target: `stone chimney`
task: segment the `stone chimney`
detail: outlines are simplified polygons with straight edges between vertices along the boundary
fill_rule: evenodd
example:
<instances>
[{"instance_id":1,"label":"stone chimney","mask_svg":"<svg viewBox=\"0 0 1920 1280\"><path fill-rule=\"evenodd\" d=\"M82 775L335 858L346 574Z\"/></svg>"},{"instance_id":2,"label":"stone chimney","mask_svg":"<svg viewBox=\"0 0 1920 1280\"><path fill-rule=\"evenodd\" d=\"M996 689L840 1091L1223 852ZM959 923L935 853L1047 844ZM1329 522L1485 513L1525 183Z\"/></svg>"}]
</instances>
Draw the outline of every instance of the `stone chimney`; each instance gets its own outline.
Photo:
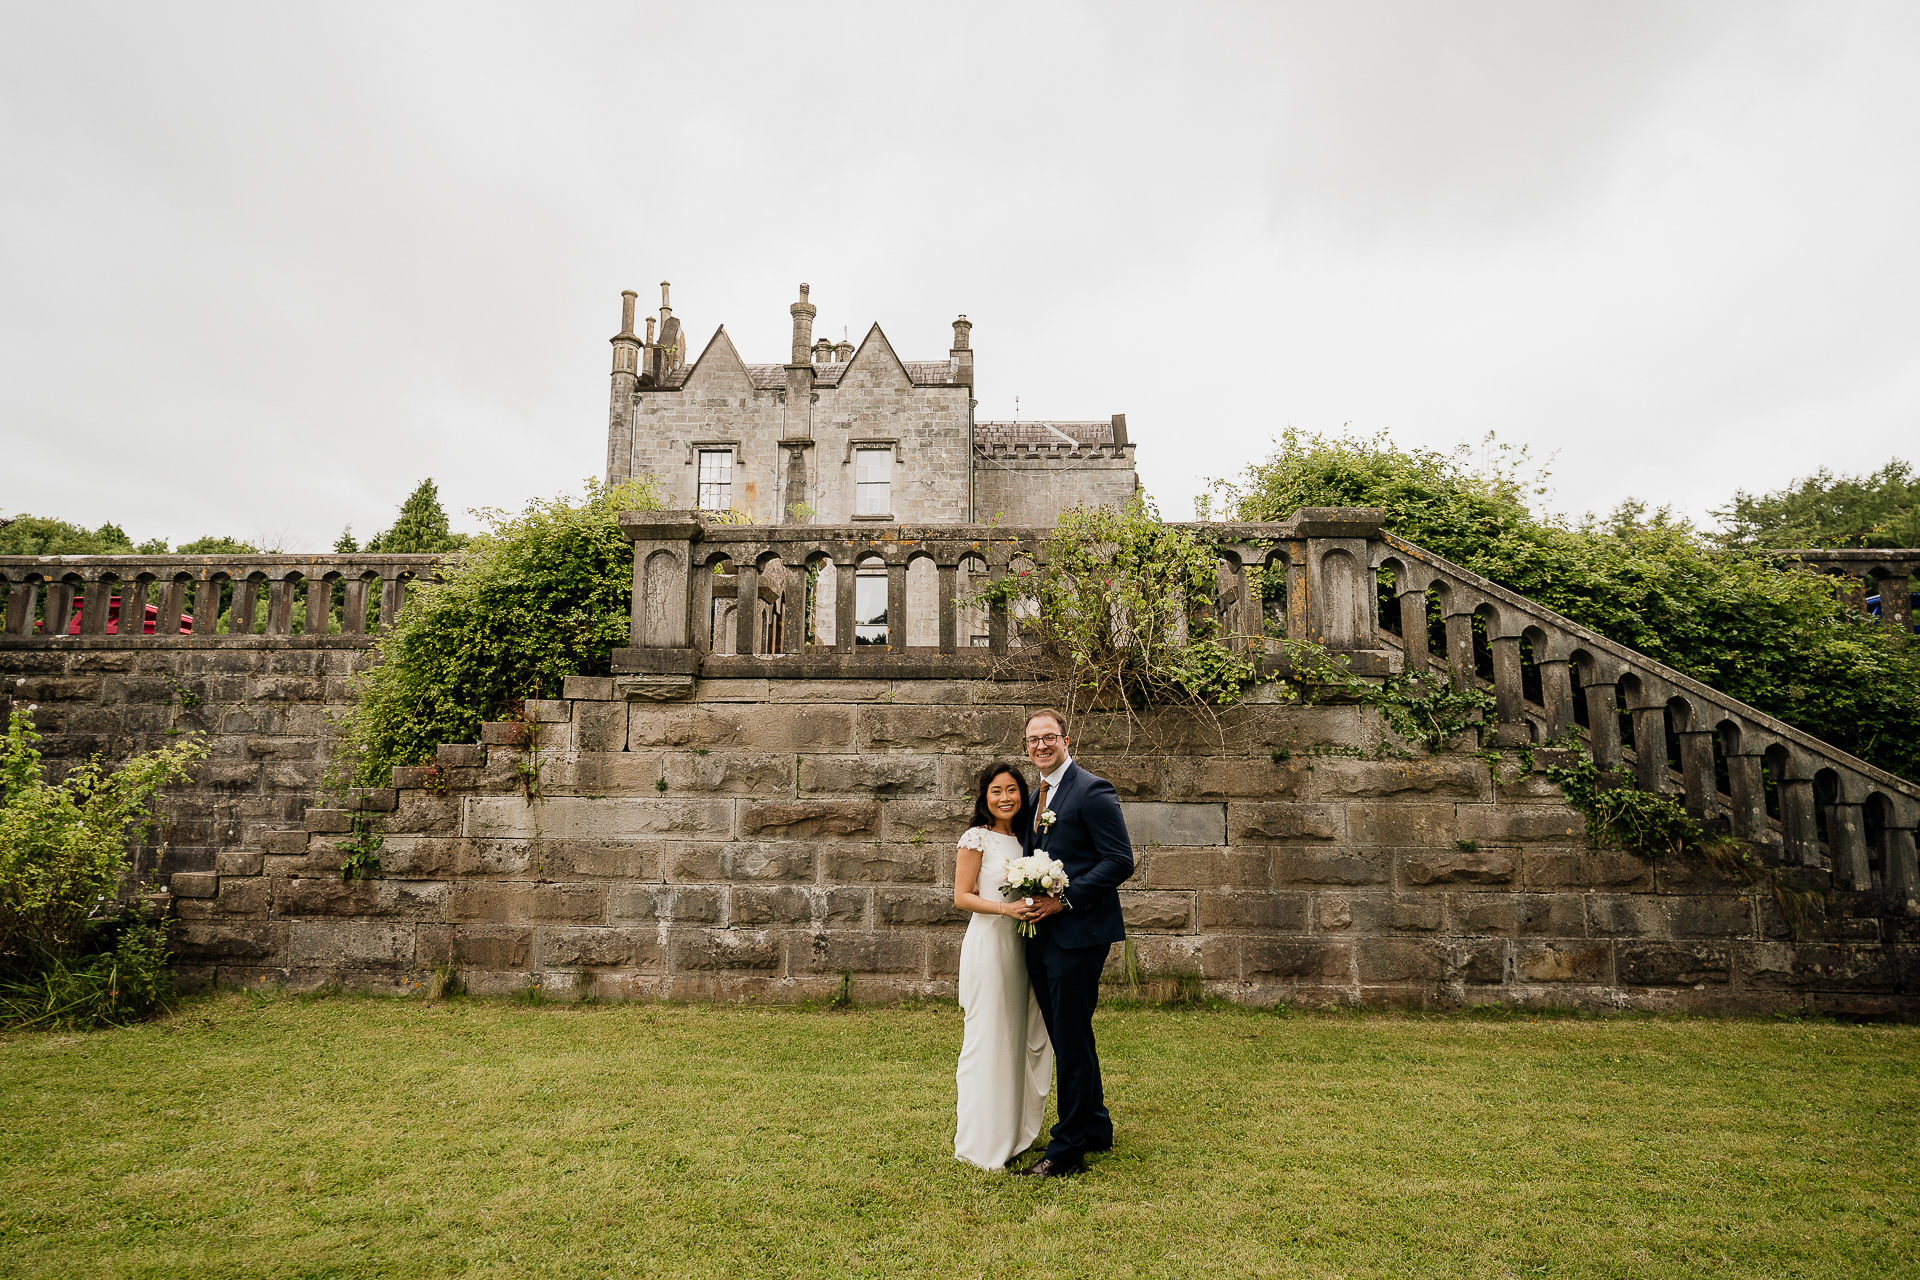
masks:
<instances>
[{"instance_id":1,"label":"stone chimney","mask_svg":"<svg viewBox=\"0 0 1920 1280\"><path fill-rule=\"evenodd\" d=\"M843 337L842 341L834 346L834 358L837 363L847 363L851 359L854 349L852 344Z\"/></svg>"},{"instance_id":2,"label":"stone chimney","mask_svg":"<svg viewBox=\"0 0 1920 1280\"><path fill-rule=\"evenodd\" d=\"M637 296L635 291L623 291L621 330L610 341L613 347L609 424L608 483L614 483L629 478L632 472L631 433L635 394L640 383L642 342L633 331Z\"/></svg>"},{"instance_id":3,"label":"stone chimney","mask_svg":"<svg viewBox=\"0 0 1920 1280\"><path fill-rule=\"evenodd\" d=\"M659 323L658 344L655 351L655 374L657 379L663 379L667 373L685 364L685 354L680 337L681 326L673 316L669 300L670 282L662 281L662 302L659 311Z\"/></svg>"},{"instance_id":4,"label":"stone chimney","mask_svg":"<svg viewBox=\"0 0 1920 1280\"><path fill-rule=\"evenodd\" d=\"M973 383L973 353L970 346L970 336L971 324L963 313L953 322L954 336L954 345L950 352L950 376L957 382L971 387Z\"/></svg>"},{"instance_id":5,"label":"stone chimney","mask_svg":"<svg viewBox=\"0 0 1920 1280\"><path fill-rule=\"evenodd\" d=\"M812 359L815 364L831 363L833 359L833 344L829 339L822 337L815 342L812 349Z\"/></svg>"},{"instance_id":6,"label":"stone chimney","mask_svg":"<svg viewBox=\"0 0 1920 1280\"><path fill-rule=\"evenodd\" d=\"M793 323L791 365L810 364L809 350L812 346L812 322L818 309L808 301L809 285L802 282L799 286L799 299L790 307Z\"/></svg>"}]
</instances>

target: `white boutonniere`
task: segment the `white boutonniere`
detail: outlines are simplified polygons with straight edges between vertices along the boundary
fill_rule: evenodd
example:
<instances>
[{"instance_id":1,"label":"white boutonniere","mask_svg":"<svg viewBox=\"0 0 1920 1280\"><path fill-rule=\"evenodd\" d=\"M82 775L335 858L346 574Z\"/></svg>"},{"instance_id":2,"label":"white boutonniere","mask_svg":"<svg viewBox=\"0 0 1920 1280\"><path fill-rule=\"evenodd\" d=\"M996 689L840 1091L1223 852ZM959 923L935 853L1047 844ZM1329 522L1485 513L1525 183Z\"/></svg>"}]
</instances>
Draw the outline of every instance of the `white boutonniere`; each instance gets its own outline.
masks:
<instances>
[{"instance_id":1,"label":"white boutonniere","mask_svg":"<svg viewBox=\"0 0 1920 1280\"><path fill-rule=\"evenodd\" d=\"M1055 813L1050 808L1042 812L1038 818L1038 822L1043 830L1051 828L1057 820Z\"/></svg>"}]
</instances>

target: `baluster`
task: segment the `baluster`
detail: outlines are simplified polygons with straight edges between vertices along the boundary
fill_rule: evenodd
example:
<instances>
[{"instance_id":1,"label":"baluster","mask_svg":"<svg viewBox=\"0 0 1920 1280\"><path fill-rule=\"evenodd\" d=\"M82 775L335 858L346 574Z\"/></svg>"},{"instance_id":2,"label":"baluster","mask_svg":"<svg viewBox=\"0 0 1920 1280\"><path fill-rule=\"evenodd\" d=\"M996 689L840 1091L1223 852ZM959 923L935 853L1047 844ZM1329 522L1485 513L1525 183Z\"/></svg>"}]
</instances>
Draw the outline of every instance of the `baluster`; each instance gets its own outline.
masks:
<instances>
[{"instance_id":1,"label":"baluster","mask_svg":"<svg viewBox=\"0 0 1920 1280\"><path fill-rule=\"evenodd\" d=\"M260 576L256 573L234 583L234 593L229 613L229 634L242 635L252 633L258 597Z\"/></svg>"},{"instance_id":2,"label":"baluster","mask_svg":"<svg viewBox=\"0 0 1920 1280\"><path fill-rule=\"evenodd\" d=\"M855 593L858 568L857 562L835 562L836 608L835 612L836 634L834 647L837 652L849 654L855 651L856 624Z\"/></svg>"},{"instance_id":3,"label":"baluster","mask_svg":"<svg viewBox=\"0 0 1920 1280\"><path fill-rule=\"evenodd\" d=\"M1910 578L1903 575L1883 578L1879 585L1882 622L1893 627L1902 635L1911 635L1910 629L1914 621L1912 614L1910 595L1911 591Z\"/></svg>"},{"instance_id":4,"label":"baluster","mask_svg":"<svg viewBox=\"0 0 1920 1280\"><path fill-rule=\"evenodd\" d=\"M7 634L16 635L30 634L33 623L34 611L40 592L40 583L32 579L23 579L11 583L7 607L5 626Z\"/></svg>"},{"instance_id":5,"label":"baluster","mask_svg":"<svg viewBox=\"0 0 1920 1280\"><path fill-rule=\"evenodd\" d=\"M1906 812L1903 826L1899 804L1895 809L1893 819L1885 830L1885 862L1886 888L1896 901L1912 902L1920 898L1920 859L1916 855L1916 843L1913 810L1917 807L1912 800L1904 801Z\"/></svg>"},{"instance_id":6,"label":"baluster","mask_svg":"<svg viewBox=\"0 0 1920 1280\"><path fill-rule=\"evenodd\" d=\"M1496 738L1500 746L1518 746L1532 743L1532 734L1524 713L1525 702L1520 636L1501 636L1490 640L1494 674L1495 710L1497 721Z\"/></svg>"},{"instance_id":7,"label":"baluster","mask_svg":"<svg viewBox=\"0 0 1920 1280\"><path fill-rule=\"evenodd\" d=\"M1618 711L1618 685L1612 681L1583 684L1582 691L1587 703L1590 750L1596 767L1603 773L1615 771L1620 767L1622 756Z\"/></svg>"},{"instance_id":8,"label":"baluster","mask_svg":"<svg viewBox=\"0 0 1920 1280\"><path fill-rule=\"evenodd\" d=\"M186 614L186 595L190 581L184 573L176 573L165 585L158 617L156 621L156 635L175 637L182 633L182 621Z\"/></svg>"},{"instance_id":9,"label":"baluster","mask_svg":"<svg viewBox=\"0 0 1920 1280\"><path fill-rule=\"evenodd\" d=\"M294 582L282 577L269 583L267 635L288 635L291 629L294 589Z\"/></svg>"},{"instance_id":10,"label":"baluster","mask_svg":"<svg viewBox=\"0 0 1920 1280\"><path fill-rule=\"evenodd\" d=\"M1535 653L1541 684L1542 705L1546 721L1546 740L1552 741L1564 738L1573 732L1575 725L1573 694L1569 664L1563 659L1540 659L1539 646Z\"/></svg>"},{"instance_id":11,"label":"baluster","mask_svg":"<svg viewBox=\"0 0 1920 1280\"><path fill-rule=\"evenodd\" d=\"M1470 606L1463 612L1451 611L1463 607L1464 602L1455 601L1445 619L1445 631L1448 647L1447 662L1455 689L1463 691L1476 687L1477 677L1473 639L1473 613Z\"/></svg>"},{"instance_id":12,"label":"baluster","mask_svg":"<svg viewBox=\"0 0 1920 1280\"><path fill-rule=\"evenodd\" d=\"M1408 674L1424 676L1430 668L1431 656L1427 592L1425 587L1413 588L1403 574L1398 584L1401 633L1405 654L1405 668Z\"/></svg>"},{"instance_id":13,"label":"baluster","mask_svg":"<svg viewBox=\"0 0 1920 1280\"><path fill-rule=\"evenodd\" d=\"M997 602L990 605L988 617L989 652L997 656L1003 655L1008 651L1009 611L1005 602ZM1007 565L989 565L988 576L990 582L999 582L1007 576Z\"/></svg>"},{"instance_id":14,"label":"baluster","mask_svg":"<svg viewBox=\"0 0 1920 1280\"><path fill-rule=\"evenodd\" d=\"M1665 699L1643 685L1631 698L1628 708L1633 728L1633 741L1636 752L1635 773L1641 789L1658 794L1670 793L1673 789L1669 779Z\"/></svg>"},{"instance_id":15,"label":"baluster","mask_svg":"<svg viewBox=\"0 0 1920 1280\"><path fill-rule=\"evenodd\" d=\"M325 636L330 630L332 580L330 576L323 575L306 579L305 616L303 626L304 634Z\"/></svg>"},{"instance_id":16,"label":"baluster","mask_svg":"<svg viewBox=\"0 0 1920 1280\"><path fill-rule=\"evenodd\" d=\"M937 563L938 585L939 650L944 656L957 653L959 611L956 603L957 591L957 564Z\"/></svg>"},{"instance_id":17,"label":"baluster","mask_svg":"<svg viewBox=\"0 0 1920 1280\"><path fill-rule=\"evenodd\" d=\"M217 575L216 571L203 569L195 587L193 618L193 633L197 636L210 636L216 634L219 620L223 575Z\"/></svg>"},{"instance_id":18,"label":"baluster","mask_svg":"<svg viewBox=\"0 0 1920 1280\"><path fill-rule=\"evenodd\" d=\"M111 602L118 584L112 577L103 574L84 584L84 599L81 618L81 635L98 636L106 634L112 608Z\"/></svg>"},{"instance_id":19,"label":"baluster","mask_svg":"<svg viewBox=\"0 0 1920 1280\"><path fill-rule=\"evenodd\" d=\"M43 634L50 636L63 636L70 633L74 586L66 581L48 581L46 595L46 607L43 614Z\"/></svg>"},{"instance_id":20,"label":"baluster","mask_svg":"<svg viewBox=\"0 0 1920 1280\"><path fill-rule=\"evenodd\" d=\"M762 652L759 623L759 568L750 560L735 561L736 601L734 651L737 655L744 656Z\"/></svg>"},{"instance_id":21,"label":"baluster","mask_svg":"<svg viewBox=\"0 0 1920 1280\"><path fill-rule=\"evenodd\" d=\"M887 568L888 600L887 607L887 646L890 651L896 653L906 651L909 638L907 611L907 566L903 564L890 564Z\"/></svg>"},{"instance_id":22,"label":"baluster","mask_svg":"<svg viewBox=\"0 0 1920 1280\"><path fill-rule=\"evenodd\" d=\"M1729 778L1732 829L1737 837L1750 841L1768 844L1777 844L1767 816L1764 783L1764 758L1762 754L1737 752L1731 743L1723 742Z\"/></svg>"},{"instance_id":23,"label":"baluster","mask_svg":"<svg viewBox=\"0 0 1920 1280\"><path fill-rule=\"evenodd\" d=\"M404 603L405 575L399 570L388 570L381 580L380 606L377 627L383 632L390 628L398 618Z\"/></svg>"},{"instance_id":24,"label":"baluster","mask_svg":"<svg viewBox=\"0 0 1920 1280\"><path fill-rule=\"evenodd\" d=\"M1818 865L1820 856L1813 781L1811 777L1786 776L1778 781L1778 798L1784 831L1787 862L1799 865ZM1797 768L1797 762L1790 762L1787 767L1790 774Z\"/></svg>"},{"instance_id":25,"label":"baluster","mask_svg":"<svg viewBox=\"0 0 1920 1280\"><path fill-rule=\"evenodd\" d=\"M1718 790L1714 767L1711 730L1684 729L1676 731L1683 782L1686 809L1694 818L1704 820L1714 812L1718 802Z\"/></svg>"},{"instance_id":26,"label":"baluster","mask_svg":"<svg viewBox=\"0 0 1920 1280\"><path fill-rule=\"evenodd\" d=\"M711 654L714 648L714 583L715 575L713 566L694 563L690 575L689 607L693 648L701 654Z\"/></svg>"},{"instance_id":27,"label":"baluster","mask_svg":"<svg viewBox=\"0 0 1920 1280\"><path fill-rule=\"evenodd\" d=\"M1259 586L1263 575L1261 566L1247 564L1244 559L1234 570L1237 634L1234 638L1235 647L1258 662L1267 652L1265 631L1264 600Z\"/></svg>"},{"instance_id":28,"label":"baluster","mask_svg":"<svg viewBox=\"0 0 1920 1280\"><path fill-rule=\"evenodd\" d=\"M367 601L367 582L362 577L345 578L345 589L342 616L342 630L344 634L358 635L364 633Z\"/></svg>"},{"instance_id":29,"label":"baluster","mask_svg":"<svg viewBox=\"0 0 1920 1280\"><path fill-rule=\"evenodd\" d=\"M1863 804L1838 798L1828 809L1829 850L1835 886L1843 890L1866 891L1872 887L1869 861L1864 832Z\"/></svg>"}]
</instances>

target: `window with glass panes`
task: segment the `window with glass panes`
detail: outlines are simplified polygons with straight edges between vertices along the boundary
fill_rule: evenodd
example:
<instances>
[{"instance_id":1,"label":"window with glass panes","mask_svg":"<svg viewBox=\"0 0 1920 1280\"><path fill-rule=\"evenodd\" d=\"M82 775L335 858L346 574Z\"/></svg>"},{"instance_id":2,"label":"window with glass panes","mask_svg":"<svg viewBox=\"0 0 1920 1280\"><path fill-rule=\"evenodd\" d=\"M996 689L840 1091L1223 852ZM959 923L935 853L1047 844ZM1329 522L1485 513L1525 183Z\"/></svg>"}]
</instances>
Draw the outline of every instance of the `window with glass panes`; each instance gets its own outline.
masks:
<instances>
[{"instance_id":1,"label":"window with glass panes","mask_svg":"<svg viewBox=\"0 0 1920 1280\"><path fill-rule=\"evenodd\" d=\"M891 512L890 489L893 454L892 448L877 448L856 450L856 515L887 515Z\"/></svg>"},{"instance_id":2,"label":"window with glass panes","mask_svg":"<svg viewBox=\"0 0 1920 1280\"><path fill-rule=\"evenodd\" d=\"M859 571L855 585L855 644L860 645L885 645L889 644L888 625L888 577L885 569Z\"/></svg>"},{"instance_id":3,"label":"window with glass panes","mask_svg":"<svg viewBox=\"0 0 1920 1280\"><path fill-rule=\"evenodd\" d=\"M725 511L731 507L731 474L734 460L731 450L704 450L699 453L698 488L697 504L700 510Z\"/></svg>"}]
</instances>

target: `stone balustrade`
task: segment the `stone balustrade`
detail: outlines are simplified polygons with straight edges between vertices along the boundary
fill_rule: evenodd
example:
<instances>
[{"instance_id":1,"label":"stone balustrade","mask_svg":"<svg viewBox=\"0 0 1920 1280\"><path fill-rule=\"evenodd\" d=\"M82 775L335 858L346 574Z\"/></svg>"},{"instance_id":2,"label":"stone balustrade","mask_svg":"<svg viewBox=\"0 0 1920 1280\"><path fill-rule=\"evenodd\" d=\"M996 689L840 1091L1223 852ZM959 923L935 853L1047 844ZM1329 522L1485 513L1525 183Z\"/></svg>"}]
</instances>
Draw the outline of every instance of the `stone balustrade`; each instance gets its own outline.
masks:
<instances>
[{"instance_id":1,"label":"stone balustrade","mask_svg":"<svg viewBox=\"0 0 1920 1280\"><path fill-rule=\"evenodd\" d=\"M1867 597L1879 596L1881 619L1906 631L1915 627L1916 619L1912 604L1912 593L1920 588L1920 549L1871 549L1840 548L1777 550L1770 553L1804 565L1812 570L1835 577L1837 596L1862 614L1868 612Z\"/></svg>"},{"instance_id":2,"label":"stone balustrade","mask_svg":"<svg viewBox=\"0 0 1920 1280\"><path fill-rule=\"evenodd\" d=\"M4 639L115 636L133 645L242 640L254 635L367 636L389 625L401 610L410 582L433 579L441 557L432 555L265 555L0 557L0 597L4 602Z\"/></svg>"}]
</instances>

